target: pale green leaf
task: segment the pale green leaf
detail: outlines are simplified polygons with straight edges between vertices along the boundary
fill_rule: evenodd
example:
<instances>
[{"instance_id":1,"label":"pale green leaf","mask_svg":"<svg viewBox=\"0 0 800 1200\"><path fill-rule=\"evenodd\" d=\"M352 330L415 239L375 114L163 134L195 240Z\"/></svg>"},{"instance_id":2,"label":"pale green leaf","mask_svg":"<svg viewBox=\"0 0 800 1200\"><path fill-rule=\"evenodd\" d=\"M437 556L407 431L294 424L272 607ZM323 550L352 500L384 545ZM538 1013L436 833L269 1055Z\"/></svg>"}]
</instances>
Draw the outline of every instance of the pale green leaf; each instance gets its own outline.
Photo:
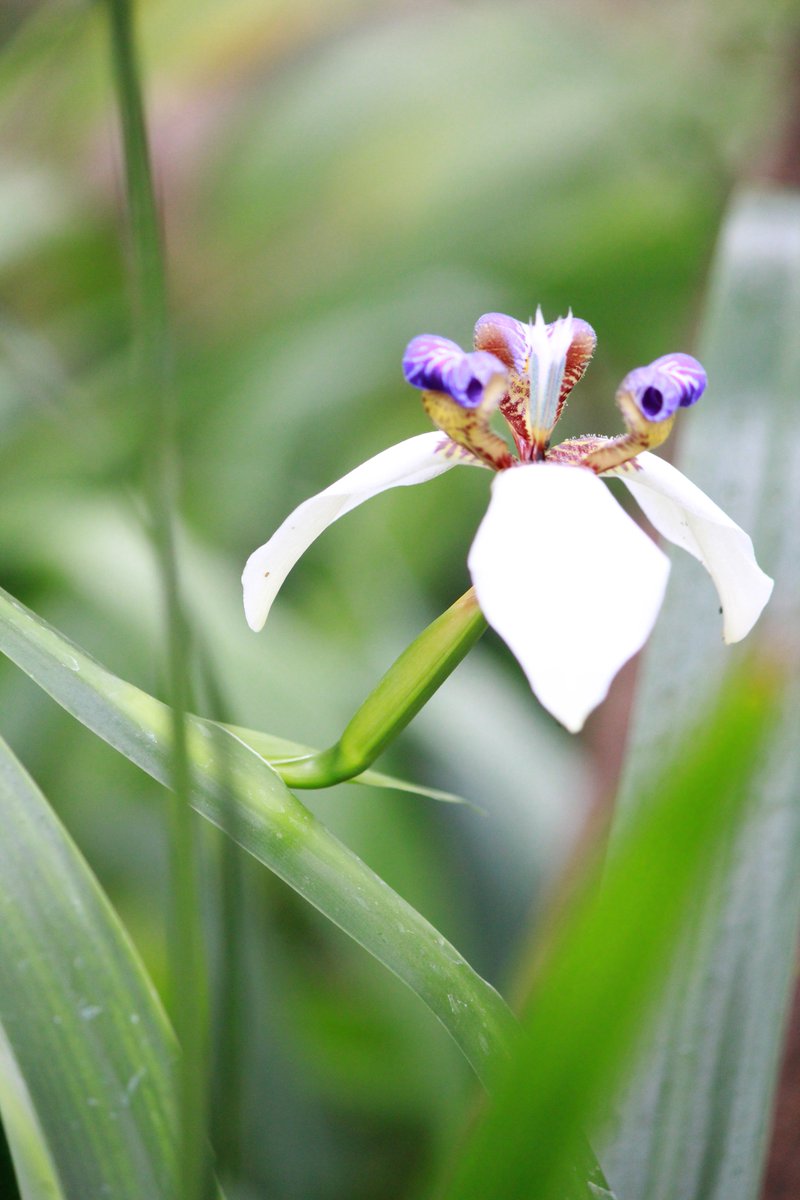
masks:
<instances>
[{"instance_id":1,"label":"pale green leaf","mask_svg":"<svg viewBox=\"0 0 800 1200\"><path fill-rule=\"evenodd\" d=\"M14 1165L17 1184L22 1200L63 1200L64 1194L59 1183L54 1165L27 1089L4 1033L0 1026L0 1115Z\"/></svg>"},{"instance_id":2,"label":"pale green leaf","mask_svg":"<svg viewBox=\"0 0 800 1200\"><path fill-rule=\"evenodd\" d=\"M796 685L772 731L767 762L757 782L755 809L716 871L713 906L698 907L656 1034L643 1055L637 1083L626 1099L608 1158L610 1177L622 1196L680 1200L754 1200L758 1197L787 1001L795 971L800 905L800 809L797 804L800 769L797 751L800 699ZM775 594L750 643L760 640L784 658L798 628L800 588L800 408L797 403L800 367L800 196L777 192L745 194L738 199L722 235L701 355L710 375L708 393L683 419L678 466L752 534L760 564L776 579ZM647 793L646 783L712 703L724 668L747 650L722 646L714 593L699 564L676 550L667 601L645 662L620 820L623 824Z\"/></svg>"},{"instance_id":3,"label":"pale green leaf","mask_svg":"<svg viewBox=\"0 0 800 1200\"><path fill-rule=\"evenodd\" d=\"M203 816L227 831L246 849L337 924L412 988L443 1023L478 1074L484 1077L491 1061L504 1049L513 1018L498 994L418 912L398 896L300 803L266 762L237 736L216 724L191 716L187 731L193 781L192 804ZM172 727L167 706L112 674L0 590L0 648L73 715L160 782L168 781Z\"/></svg>"},{"instance_id":4,"label":"pale green leaf","mask_svg":"<svg viewBox=\"0 0 800 1200\"><path fill-rule=\"evenodd\" d=\"M172 1085L175 1045L158 999L122 927L84 861L40 793L4 743L0 742L0 1013L0 1036L2 1040L0 1102L25 1200L101 1198L171 1200L175 1193L175 1128Z\"/></svg>"},{"instance_id":5,"label":"pale green leaf","mask_svg":"<svg viewBox=\"0 0 800 1200\"><path fill-rule=\"evenodd\" d=\"M741 679L711 723L697 730L678 758L647 783L647 802L619 842L598 890L592 870L541 962L534 993L508 1064L503 1064L488 1108L456 1162L445 1200L562 1200L570 1187L582 1127L605 1119L613 1096L686 921L698 901L713 894L713 863L747 807L752 776L775 706L776 680L753 673Z\"/></svg>"},{"instance_id":6,"label":"pale green leaf","mask_svg":"<svg viewBox=\"0 0 800 1200\"><path fill-rule=\"evenodd\" d=\"M263 759L227 728L190 716L187 731L193 782L192 802L197 811L222 828L408 984L442 1022L481 1079L487 1079L507 1051L514 1025L512 1016L495 990L476 974L454 947L341 843L296 799ZM0 590L0 647L63 706L139 766L164 783L169 777L171 723L168 708L150 696L109 673L82 651ZM569 1200L588 1200L604 1182L592 1154L582 1143L578 1149Z\"/></svg>"}]
</instances>

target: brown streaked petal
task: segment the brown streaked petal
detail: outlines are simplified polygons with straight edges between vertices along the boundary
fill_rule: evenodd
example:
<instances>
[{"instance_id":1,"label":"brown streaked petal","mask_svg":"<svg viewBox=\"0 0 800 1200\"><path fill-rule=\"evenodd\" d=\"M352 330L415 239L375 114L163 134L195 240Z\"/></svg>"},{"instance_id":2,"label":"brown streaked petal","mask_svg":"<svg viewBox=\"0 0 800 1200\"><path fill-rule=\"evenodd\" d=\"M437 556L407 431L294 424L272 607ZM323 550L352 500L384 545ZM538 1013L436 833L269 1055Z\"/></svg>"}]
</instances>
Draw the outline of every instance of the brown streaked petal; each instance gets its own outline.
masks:
<instances>
[{"instance_id":1,"label":"brown streaked petal","mask_svg":"<svg viewBox=\"0 0 800 1200\"><path fill-rule=\"evenodd\" d=\"M528 354L527 327L521 322L504 314L496 313L488 313L480 317L476 323L474 331L474 345L476 350L490 351L509 368L521 374L526 371Z\"/></svg>"},{"instance_id":2,"label":"brown streaked petal","mask_svg":"<svg viewBox=\"0 0 800 1200\"><path fill-rule=\"evenodd\" d=\"M596 348L597 338L594 330L586 321L573 317L573 334L571 343L567 352L565 368L559 398L556 416L556 421L561 413L568 395L584 374Z\"/></svg>"},{"instance_id":3,"label":"brown streaked petal","mask_svg":"<svg viewBox=\"0 0 800 1200\"><path fill-rule=\"evenodd\" d=\"M587 456L613 443L614 439L598 435L584 435L577 438L567 440L548 450L546 454L546 461L561 463L567 465L583 465Z\"/></svg>"},{"instance_id":4,"label":"brown streaked petal","mask_svg":"<svg viewBox=\"0 0 800 1200\"><path fill-rule=\"evenodd\" d=\"M531 434L528 417L530 404L530 380L527 374L521 375L513 370L509 370L505 394L499 404L500 411L512 430L521 458L526 459L529 455Z\"/></svg>"},{"instance_id":5,"label":"brown streaked petal","mask_svg":"<svg viewBox=\"0 0 800 1200\"><path fill-rule=\"evenodd\" d=\"M499 313L487 313L480 317L475 325L474 340L475 349L492 352L509 370L506 391L499 404L500 410L511 428L522 457L530 439L530 433L527 416L529 408L530 384L528 373L528 361L529 351L526 326L512 317Z\"/></svg>"}]
</instances>

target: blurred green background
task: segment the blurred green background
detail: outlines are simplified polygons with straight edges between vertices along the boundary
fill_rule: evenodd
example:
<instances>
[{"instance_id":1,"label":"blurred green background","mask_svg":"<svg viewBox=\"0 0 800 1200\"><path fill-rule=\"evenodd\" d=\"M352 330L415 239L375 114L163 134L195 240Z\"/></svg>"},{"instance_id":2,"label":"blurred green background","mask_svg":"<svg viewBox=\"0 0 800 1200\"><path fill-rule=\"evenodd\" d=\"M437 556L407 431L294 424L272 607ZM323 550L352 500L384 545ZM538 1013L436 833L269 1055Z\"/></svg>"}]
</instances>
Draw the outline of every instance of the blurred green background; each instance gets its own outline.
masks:
<instances>
[{"instance_id":1,"label":"blurred green background","mask_svg":"<svg viewBox=\"0 0 800 1200\"><path fill-rule=\"evenodd\" d=\"M297 503L388 444L429 428L415 393L404 385L398 364L408 338L428 330L468 343L476 316L493 309L527 318L540 302L549 320L571 307L598 329L599 353L571 403L565 433L617 431L613 391L625 371L672 349L689 350L721 213L733 183L767 161L780 130L792 10L784 4L706 3L400 3L155 0L138 8L153 146L168 245L183 481L182 570L199 663L212 663L229 720L313 744L328 744L397 652L467 586L465 554L487 498L483 472L461 472L382 496L329 531L291 575L262 636L245 628L238 581L243 561ZM0 554L4 585L123 676L160 695L163 657L159 596L142 503L142 463L149 435L131 380L122 185L104 13L100 4L6 2L0 14ZM471 1078L456 1049L415 997L259 867L242 861L244 901L233 930L220 918L220 841L209 833L205 846L212 959L223 936L237 939L246 985L230 1036L239 1048L244 1124L224 1105L214 1127L247 1187L232 1195L325 1200L408 1196L458 1118ZM514 978L514 954L582 813L614 766L608 715L596 717L583 741L570 739L537 709L511 656L490 635L418 719L384 765L478 801L484 813L351 786L309 797L315 810L501 988ZM164 979L164 801L157 787L73 722L4 661L0 666L3 731L73 833L124 918L157 982ZM208 706L203 668L197 667L197 708ZM7 1167L0 1195L14 1195Z\"/></svg>"}]
</instances>

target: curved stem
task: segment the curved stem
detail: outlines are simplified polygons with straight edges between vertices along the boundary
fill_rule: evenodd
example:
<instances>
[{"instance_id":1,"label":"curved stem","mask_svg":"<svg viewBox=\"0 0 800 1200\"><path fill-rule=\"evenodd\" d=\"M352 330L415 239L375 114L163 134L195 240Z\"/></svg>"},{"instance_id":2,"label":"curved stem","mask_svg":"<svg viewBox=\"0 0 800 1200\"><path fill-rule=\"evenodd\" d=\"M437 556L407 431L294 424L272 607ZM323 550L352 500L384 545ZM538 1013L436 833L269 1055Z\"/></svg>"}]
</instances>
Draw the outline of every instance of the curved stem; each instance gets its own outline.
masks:
<instances>
[{"instance_id":1,"label":"curved stem","mask_svg":"<svg viewBox=\"0 0 800 1200\"><path fill-rule=\"evenodd\" d=\"M458 665L488 627L478 605L474 589L470 589L420 634L398 658L354 715L336 743L325 750L296 758L271 761L271 765L290 786L301 788L324 788L354 777L364 772L409 723Z\"/></svg>"}]
</instances>

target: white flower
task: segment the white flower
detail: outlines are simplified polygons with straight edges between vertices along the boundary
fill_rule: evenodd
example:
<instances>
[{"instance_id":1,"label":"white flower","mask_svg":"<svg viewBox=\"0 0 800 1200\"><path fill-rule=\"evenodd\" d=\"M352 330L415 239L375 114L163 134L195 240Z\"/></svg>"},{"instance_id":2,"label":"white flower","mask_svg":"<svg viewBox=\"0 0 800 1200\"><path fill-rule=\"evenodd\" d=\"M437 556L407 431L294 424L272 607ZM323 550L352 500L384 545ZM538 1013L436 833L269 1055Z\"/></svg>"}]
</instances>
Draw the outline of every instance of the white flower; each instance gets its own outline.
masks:
<instances>
[{"instance_id":1,"label":"white flower","mask_svg":"<svg viewBox=\"0 0 800 1200\"><path fill-rule=\"evenodd\" d=\"M570 391L586 369L597 340L588 324L570 316L546 326L540 313L528 326L501 314L486 314L475 326L475 351L467 354L449 340L426 335L412 340L402 361L407 381L422 389L424 406L441 431L411 438L380 453L298 507L267 542L250 556L243 575L245 613L251 629L261 630L281 584L298 558L329 524L374 495L393 487L421 483L457 465L487 466L496 472L489 507L469 552L468 565L482 612L518 658L539 701L568 729L576 732L604 697L617 671L646 641L660 609L669 573L669 559L620 507L598 476L619 475L660 535L693 554L710 572L722 605L724 641L734 643L748 634L770 597L773 582L758 568L749 536L679 471L647 450L666 439L679 407L694 404L706 387L705 371L695 359L683 354L667 355L627 375L616 395L628 432L617 438L585 437L550 448L550 437ZM488 423L498 406L509 426L517 457Z\"/></svg>"}]
</instances>

